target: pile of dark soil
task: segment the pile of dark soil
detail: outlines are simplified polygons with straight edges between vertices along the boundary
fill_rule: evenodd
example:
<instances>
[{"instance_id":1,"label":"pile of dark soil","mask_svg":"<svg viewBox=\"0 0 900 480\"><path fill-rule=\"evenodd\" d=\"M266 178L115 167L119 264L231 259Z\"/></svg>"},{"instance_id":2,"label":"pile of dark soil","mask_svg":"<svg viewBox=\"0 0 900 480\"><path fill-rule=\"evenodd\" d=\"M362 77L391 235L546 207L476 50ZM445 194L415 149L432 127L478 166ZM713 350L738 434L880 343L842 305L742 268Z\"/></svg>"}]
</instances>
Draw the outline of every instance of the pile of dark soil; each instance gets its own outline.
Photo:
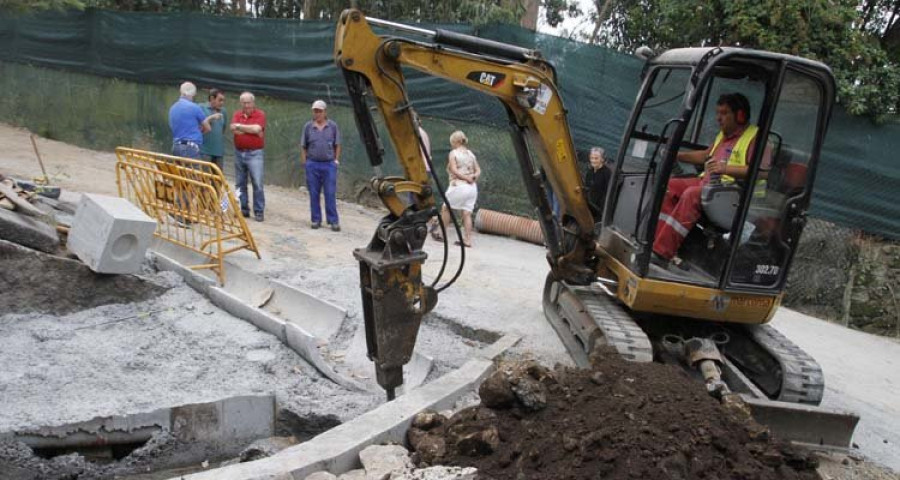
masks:
<instances>
[{"instance_id":1,"label":"pile of dark soil","mask_svg":"<svg viewBox=\"0 0 900 480\"><path fill-rule=\"evenodd\" d=\"M0 315L8 313L42 313L63 315L107 304L139 302L155 298L166 292L166 287L154 284L133 275L109 275L97 274L79 261L40 252L0 239Z\"/></svg>"},{"instance_id":2,"label":"pile of dark soil","mask_svg":"<svg viewBox=\"0 0 900 480\"><path fill-rule=\"evenodd\" d=\"M481 479L695 479L818 479L816 458L773 439L767 430L754 422L740 405L724 406L705 392L702 386L676 366L626 363L613 353L595 355L593 370L558 369L551 371L533 363L504 364L479 388L483 404L461 411L448 419L433 413L420 414L408 435L418 463L477 467Z\"/></svg>"}]
</instances>

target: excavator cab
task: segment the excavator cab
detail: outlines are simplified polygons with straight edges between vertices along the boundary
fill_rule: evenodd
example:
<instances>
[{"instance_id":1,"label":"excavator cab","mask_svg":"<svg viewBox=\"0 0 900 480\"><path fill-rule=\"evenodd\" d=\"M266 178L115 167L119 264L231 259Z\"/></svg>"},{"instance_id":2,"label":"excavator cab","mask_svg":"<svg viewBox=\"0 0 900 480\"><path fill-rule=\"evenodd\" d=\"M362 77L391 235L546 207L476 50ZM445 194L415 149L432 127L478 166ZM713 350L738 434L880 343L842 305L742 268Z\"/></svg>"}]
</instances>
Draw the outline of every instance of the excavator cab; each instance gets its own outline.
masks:
<instances>
[{"instance_id":1,"label":"excavator cab","mask_svg":"<svg viewBox=\"0 0 900 480\"><path fill-rule=\"evenodd\" d=\"M830 69L823 64L796 57L747 49L714 47L670 50L646 63L642 87L620 147L599 240L600 248L637 278L650 280L661 289L649 303L662 304L677 300L684 292L678 285L699 287L711 300L708 308L685 309L677 314L696 318L753 323L767 322L779 301L766 302L763 298L780 298L789 266L803 228L815 171L834 99L834 81ZM702 174L702 166L678 162L678 151L705 150L712 146L720 129L716 121L716 105L723 94L741 93L749 102L750 110L743 123L756 131L746 155L747 177L725 181L712 178L702 181L698 217L689 229L671 214L667 190L680 179L694 179ZM653 246L659 231L667 221L682 239L674 262L653 261ZM727 311L730 293L757 294L761 297L744 296L740 315L718 315L716 311Z\"/></svg>"}]
</instances>

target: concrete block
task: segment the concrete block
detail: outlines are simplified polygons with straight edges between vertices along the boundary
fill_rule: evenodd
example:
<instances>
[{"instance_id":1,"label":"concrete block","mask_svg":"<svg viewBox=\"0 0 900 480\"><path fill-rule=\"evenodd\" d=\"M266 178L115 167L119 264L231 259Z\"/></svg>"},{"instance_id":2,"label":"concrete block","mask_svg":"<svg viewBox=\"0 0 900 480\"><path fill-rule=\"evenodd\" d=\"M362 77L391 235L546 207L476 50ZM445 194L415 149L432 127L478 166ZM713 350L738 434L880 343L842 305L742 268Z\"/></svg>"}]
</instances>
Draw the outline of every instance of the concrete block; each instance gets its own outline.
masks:
<instances>
[{"instance_id":1,"label":"concrete block","mask_svg":"<svg viewBox=\"0 0 900 480\"><path fill-rule=\"evenodd\" d=\"M60 242L55 228L41 220L23 215L0 208L0 238L11 242L48 253L53 253L57 251Z\"/></svg>"},{"instance_id":2,"label":"concrete block","mask_svg":"<svg viewBox=\"0 0 900 480\"><path fill-rule=\"evenodd\" d=\"M85 194L76 214L68 239L67 247L95 272L117 274L136 273L139 269L156 228L156 222L128 201L122 198L90 194Z\"/></svg>"}]
</instances>

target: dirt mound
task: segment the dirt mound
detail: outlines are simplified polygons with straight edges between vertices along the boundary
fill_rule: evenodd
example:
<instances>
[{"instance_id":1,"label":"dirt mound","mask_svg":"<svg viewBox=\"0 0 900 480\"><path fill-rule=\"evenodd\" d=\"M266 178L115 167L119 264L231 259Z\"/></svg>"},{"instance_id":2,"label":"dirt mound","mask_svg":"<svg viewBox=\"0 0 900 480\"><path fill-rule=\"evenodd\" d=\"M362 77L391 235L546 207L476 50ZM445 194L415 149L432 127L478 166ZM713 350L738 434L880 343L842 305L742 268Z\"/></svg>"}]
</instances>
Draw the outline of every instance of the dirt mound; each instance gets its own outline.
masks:
<instances>
[{"instance_id":1,"label":"dirt mound","mask_svg":"<svg viewBox=\"0 0 900 480\"><path fill-rule=\"evenodd\" d=\"M773 440L766 429L752 421L743 410L736 407L725 407L704 392L703 387L676 366L626 363L614 354L607 353L596 356L594 370L559 369L551 371L533 363L505 364L479 388L483 404L462 411L447 419L432 413L419 415L408 434L419 463L477 467L482 479L679 479L698 478L721 479L818 479L814 457Z\"/></svg>"},{"instance_id":2,"label":"dirt mound","mask_svg":"<svg viewBox=\"0 0 900 480\"><path fill-rule=\"evenodd\" d=\"M105 275L95 273L81 262L33 250L4 240L0 240L0 307L0 314L33 312L63 315L107 304L140 302L162 295L168 288L153 284L133 275Z\"/></svg>"}]
</instances>

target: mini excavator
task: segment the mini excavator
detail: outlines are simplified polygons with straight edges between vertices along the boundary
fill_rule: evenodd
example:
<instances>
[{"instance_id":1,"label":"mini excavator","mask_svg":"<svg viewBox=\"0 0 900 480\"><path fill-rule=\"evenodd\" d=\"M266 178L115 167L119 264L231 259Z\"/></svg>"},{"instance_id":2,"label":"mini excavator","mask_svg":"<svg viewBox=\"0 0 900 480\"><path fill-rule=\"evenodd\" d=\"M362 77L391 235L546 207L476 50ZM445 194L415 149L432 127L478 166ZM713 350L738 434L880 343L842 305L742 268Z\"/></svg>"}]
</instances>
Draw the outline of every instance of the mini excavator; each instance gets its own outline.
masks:
<instances>
[{"instance_id":1,"label":"mini excavator","mask_svg":"<svg viewBox=\"0 0 900 480\"><path fill-rule=\"evenodd\" d=\"M859 417L819 407L824 391L824 374L814 359L768 324L781 302L789 269L805 223L816 169L835 98L835 80L827 65L794 56L748 49L719 47L676 49L645 58L641 88L618 150L602 218L595 218L588 206L563 100L558 89L555 69L538 51L445 30L429 30L367 17L360 10L343 11L335 35L334 58L345 79L362 142L376 174L370 184L388 210L368 245L353 252L359 264L368 354L375 364L376 378L391 400L403 380L402 367L410 360L423 316L436 306L438 293L452 283L424 285L421 272L428 221L437 214L434 195L443 193L436 175L434 190L423 160L417 115L406 91L403 67L458 84L498 99L508 115L511 138L527 193L543 231L550 269L543 293L543 311L577 365L587 367L592 350L601 345L634 362L662 361L681 364L702 380L711 394L721 398L739 396L757 420L770 426L780 437L803 443L847 448ZM719 127L715 120L717 97L738 91L751 103L750 116L757 130L744 178L730 182L708 182L702 193L702 213L695 227L685 233L677 264L656 262L652 250L669 179L699 173L677 160L679 151L707 150ZM381 171L386 154L371 111L379 112L405 176L385 176ZM547 198L552 190L560 204L555 213Z\"/></svg>"}]
</instances>

